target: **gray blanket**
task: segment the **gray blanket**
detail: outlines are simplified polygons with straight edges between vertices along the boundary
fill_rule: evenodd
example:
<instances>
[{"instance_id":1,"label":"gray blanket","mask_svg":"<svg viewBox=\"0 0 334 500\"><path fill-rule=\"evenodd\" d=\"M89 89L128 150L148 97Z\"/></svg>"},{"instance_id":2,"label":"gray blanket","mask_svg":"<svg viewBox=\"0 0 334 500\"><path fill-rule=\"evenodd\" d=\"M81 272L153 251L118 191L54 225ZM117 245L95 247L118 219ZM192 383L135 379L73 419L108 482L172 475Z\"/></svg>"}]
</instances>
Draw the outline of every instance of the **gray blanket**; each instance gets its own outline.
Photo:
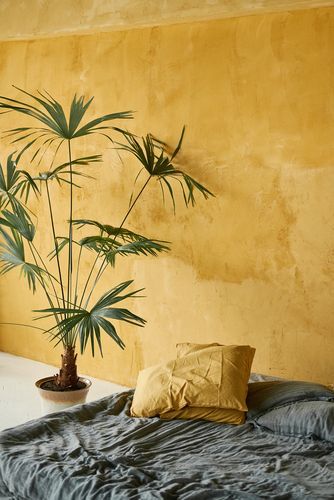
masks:
<instances>
[{"instance_id":1,"label":"gray blanket","mask_svg":"<svg viewBox=\"0 0 334 500\"><path fill-rule=\"evenodd\" d=\"M253 499L257 498L284 499L317 499L334 498L334 444L326 441L280 436L256 427L251 423L235 426L199 421L163 421L157 418L139 419L129 417L132 392L128 391L36 420L0 433L0 499L29 500L178 499Z\"/></svg>"}]
</instances>

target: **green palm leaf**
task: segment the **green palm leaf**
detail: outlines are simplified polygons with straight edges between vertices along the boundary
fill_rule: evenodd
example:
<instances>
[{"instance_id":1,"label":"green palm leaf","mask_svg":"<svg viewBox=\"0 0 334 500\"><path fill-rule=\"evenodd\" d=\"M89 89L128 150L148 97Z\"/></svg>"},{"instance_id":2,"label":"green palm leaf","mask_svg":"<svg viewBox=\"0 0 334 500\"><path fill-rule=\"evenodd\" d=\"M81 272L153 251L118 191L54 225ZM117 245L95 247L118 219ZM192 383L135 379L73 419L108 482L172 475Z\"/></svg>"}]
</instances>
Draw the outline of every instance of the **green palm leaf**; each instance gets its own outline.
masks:
<instances>
[{"instance_id":1,"label":"green palm leaf","mask_svg":"<svg viewBox=\"0 0 334 500\"><path fill-rule=\"evenodd\" d=\"M69 132L72 136L79 125L88 108L94 98L90 98L85 104L83 96L79 97L79 100L75 95L72 101L70 112L69 125Z\"/></svg>"},{"instance_id":2,"label":"green palm leaf","mask_svg":"<svg viewBox=\"0 0 334 500\"><path fill-rule=\"evenodd\" d=\"M17 185L17 189L16 192L20 197L24 198L25 203L27 203L31 190L36 196L40 194L39 188L38 187L35 181L31 175L26 171L25 170L21 170L19 171L20 175L20 181Z\"/></svg>"},{"instance_id":3,"label":"green palm leaf","mask_svg":"<svg viewBox=\"0 0 334 500\"><path fill-rule=\"evenodd\" d=\"M17 203L22 205L18 197L22 197L27 202L31 189L36 195L39 193L38 186L29 173L24 170L17 169L17 160L14 159L14 152L7 157L7 161L6 176L0 162L0 208L6 207L10 203Z\"/></svg>"},{"instance_id":4,"label":"green palm leaf","mask_svg":"<svg viewBox=\"0 0 334 500\"><path fill-rule=\"evenodd\" d=\"M83 157L75 159L70 162L66 162L54 168L47 171L42 172L37 176L33 178L34 181L47 182L47 181L56 180L60 185L62 181L63 182L79 187L81 187L76 184L70 180L71 176L78 176L88 178L93 178L87 174L82 172L75 169L75 166L79 165L83 166L102 161L102 155L93 155L91 156ZM71 166L72 170L67 169ZM63 177L64 174L67 177Z\"/></svg>"},{"instance_id":5,"label":"green palm leaf","mask_svg":"<svg viewBox=\"0 0 334 500\"><path fill-rule=\"evenodd\" d=\"M159 253L169 251L170 249L166 244L167 242L142 238L138 240L123 244L116 240L111 238L99 236L90 236L80 240L79 244L94 250L106 258L106 260L114 267L116 255L128 256L133 255L157 256Z\"/></svg>"},{"instance_id":6,"label":"green palm leaf","mask_svg":"<svg viewBox=\"0 0 334 500\"><path fill-rule=\"evenodd\" d=\"M48 331L54 338L60 341L74 331L76 332L74 342L78 337L80 341L81 354L83 353L89 340L91 344L92 354L95 355L95 343L97 342L102 356L101 335L102 330L109 336L124 350L125 344L118 335L115 326L108 320L113 319L126 322L136 326L142 327L147 322L127 309L112 306L131 297L138 297L139 290L131 292L123 293L133 281L127 281L118 285L103 295L93 307L89 311L85 309L77 307L71 307L65 308L55 307L34 311L44 314L36 319L43 319L56 314L63 314L67 317Z\"/></svg>"},{"instance_id":7,"label":"green palm leaf","mask_svg":"<svg viewBox=\"0 0 334 500\"><path fill-rule=\"evenodd\" d=\"M13 158L13 153L7 157L7 164L6 177L2 166L0 162L0 197L1 205L10 201L11 197L14 197L17 190L17 183L19 175L16 169L16 164Z\"/></svg>"},{"instance_id":8,"label":"green palm leaf","mask_svg":"<svg viewBox=\"0 0 334 500\"><path fill-rule=\"evenodd\" d=\"M59 236L55 239L57 240L57 244L55 249L51 251L48 255L49 259L51 260L57 256L69 243L69 238L67 237L61 237ZM76 245L81 246L78 242L72 239L72 243Z\"/></svg>"},{"instance_id":9,"label":"green palm leaf","mask_svg":"<svg viewBox=\"0 0 334 500\"><path fill-rule=\"evenodd\" d=\"M148 239L145 236L141 235L123 227L118 227L106 224L99 223L98 221L87 219L74 219L72 223L80 228L87 226L93 226L99 228L101 231L101 233L105 233L109 236L113 236L119 238L120 238L124 241L136 241Z\"/></svg>"},{"instance_id":10,"label":"green palm leaf","mask_svg":"<svg viewBox=\"0 0 334 500\"><path fill-rule=\"evenodd\" d=\"M20 268L21 272L28 282L29 289L32 289L33 293L36 291L36 283L42 281L42 276L46 274L46 272L38 266L34 264L25 261L25 254L23 241L21 235L13 229L12 232L12 236L2 228L0 228L0 234L3 236L5 243L0 243L0 259L1 265L0 274L5 274L15 268Z\"/></svg>"},{"instance_id":11,"label":"green palm leaf","mask_svg":"<svg viewBox=\"0 0 334 500\"><path fill-rule=\"evenodd\" d=\"M150 133L138 140L134 135L128 134L123 134L127 142L122 144L118 143L119 149L126 151L134 156L142 165L151 177L155 177L160 184L164 198L164 186L170 195L175 211L175 197L172 182L176 180L181 187L182 193L186 206L195 204L195 192L197 191L206 199L210 196L214 196L208 189L186 173L174 166L173 161L180 150L184 136L185 131L185 127L183 127L178 143L174 151L169 156L166 151L164 143L156 139Z\"/></svg>"},{"instance_id":12,"label":"green palm leaf","mask_svg":"<svg viewBox=\"0 0 334 500\"><path fill-rule=\"evenodd\" d=\"M5 96L0 96L0 111L14 111L36 119L43 127L23 127L11 129L7 131L7 136L13 136L15 141L20 141L32 135L36 135L24 148L29 149L32 145L46 134L50 134L61 140L67 139L67 140L88 135L97 132L101 127L97 126L115 120L133 118L133 113L130 111L111 113L102 116L89 121L85 124L81 124L93 99L85 100L84 96L78 97L75 95L71 102L69 120L67 120L64 110L61 104L48 93L37 92L37 94L32 94L14 86L17 90L30 98L33 102L33 104L18 100L9 98ZM106 125L102 128L113 128L116 130L122 130Z\"/></svg>"},{"instance_id":13,"label":"green palm leaf","mask_svg":"<svg viewBox=\"0 0 334 500\"><path fill-rule=\"evenodd\" d=\"M36 119L41 123L45 125L49 131L59 137L62 137L61 130L58 125L49 114L42 110L28 103L13 99L5 97L6 96L0 96L0 110L11 111L15 111L26 115ZM42 101L34 96L16 87L15 88L21 92L28 95L38 102ZM12 129L8 132L14 132L14 129ZM46 107L43 105L44 109Z\"/></svg>"},{"instance_id":14,"label":"green palm leaf","mask_svg":"<svg viewBox=\"0 0 334 500\"><path fill-rule=\"evenodd\" d=\"M31 242L33 241L35 234L35 227L31 220L27 214L22 207L18 204L13 204L13 209L14 213L7 210L3 210L2 215L4 216L0 218L0 226L4 226L8 227L17 232L26 239Z\"/></svg>"},{"instance_id":15,"label":"green palm leaf","mask_svg":"<svg viewBox=\"0 0 334 500\"><path fill-rule=\"evenodd\" d=\"M102 155L98 154L94 155L82 157L70 160L72 161L70 162L66 162L60 165L53 170L55 171L59 171L63 170L71 165L73 166L78 165L84 166L89 165L93 163L98 163L102 162Z\"/></svg>"},{"instance_id":16,"label":"green palm leaf","mask_svg":"<svg viewBox=\"0 0 334 500\"><path fill-rule=\"evenodd\" d=\"M105 122L117 119L133 119L133 111L127 111L125 112L121 112L104 115L89 122L82 127L74 133L72 137L75 138L85 136L96 132L102 128L96 126ZM103 127L103 129L113 129L118 131L119 129L115 127Z\"/></svg>"}]
</instances>

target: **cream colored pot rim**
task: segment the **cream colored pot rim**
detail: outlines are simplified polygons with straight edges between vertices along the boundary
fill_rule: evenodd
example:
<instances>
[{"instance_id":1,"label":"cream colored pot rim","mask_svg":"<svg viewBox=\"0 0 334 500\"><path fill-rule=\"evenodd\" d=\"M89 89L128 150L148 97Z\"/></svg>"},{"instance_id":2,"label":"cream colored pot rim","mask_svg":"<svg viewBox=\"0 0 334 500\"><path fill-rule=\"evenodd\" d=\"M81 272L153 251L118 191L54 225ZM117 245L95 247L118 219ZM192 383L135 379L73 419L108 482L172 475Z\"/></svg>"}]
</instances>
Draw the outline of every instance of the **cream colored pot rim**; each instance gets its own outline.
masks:
<instances>
[{"instance_id":1,"label":"cream colored pot rim","mask_svg":"<svg viewBox=\"0 0 334 500\"><path fill-rule=\"evenodd\" d=\"M74 392L78 394L79 394L88 390L92 384L91 380L87 378L83 377L79 377L79 381L84 383L86 387L79 389L71 391L52 391L41 387L45 382L50 381L55 379L55 376L48 376L50 377L45 377L36 381L35 385L39 390L47 392L60 393L69 393Z\"/></svg>"}]
</instances>

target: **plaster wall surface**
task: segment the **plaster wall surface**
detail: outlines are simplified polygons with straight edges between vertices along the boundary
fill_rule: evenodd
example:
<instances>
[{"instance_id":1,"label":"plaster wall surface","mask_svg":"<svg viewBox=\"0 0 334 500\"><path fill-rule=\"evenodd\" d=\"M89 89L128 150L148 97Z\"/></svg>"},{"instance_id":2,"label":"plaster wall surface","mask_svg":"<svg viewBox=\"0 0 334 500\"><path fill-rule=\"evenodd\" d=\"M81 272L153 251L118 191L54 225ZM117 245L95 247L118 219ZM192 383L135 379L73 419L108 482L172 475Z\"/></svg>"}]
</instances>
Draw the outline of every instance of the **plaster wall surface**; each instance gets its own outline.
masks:
<instances>
[{"instance_id":1,"label":"plaster wall surface","mask_svg":"<svg viewBox=\"0 0 334 500\"><path fill-rule=\"evenodd\" d=\"M176 342L204 342L217 341L227 344L250 344L257 348L253 370L285 377L333 382L334 270L334 8L308 10L88 35L0 43L0 94L20 97L13 84L28 90L45 89L65 103L69 103L74 93L95 97L91 112L96 114L131 109L136 111L136 118L128 127L140 135L150 132L173 145L177 142L183 124L188 126L180 159L191 174L217 195L208 201L200 200L195 208L185 209L179 196L175 216L168 199L164 208L158 186L152 184L146 192L140 207L133 212L129 227L150 237L172 242L172 253L157 258L134 257L119 262L111 278L103 283L106 287L133 277L137 288L145 287L145 298L132 302L129 307L149 321L144 330L121 324L119 331L127 346L123 353L110 339L104 339L104 359L85 354L79 362L81 372L130 386L134 384L139 369L174 357ZM86 180L75 198L75 215L117 225L125 212L138 167L127 157L122 165L109 148L104 155L105 162L94 187ZM0 349L51 364L58 364L59 349L54 349L40 333L3 325L0 331ZM31 297L15 273L1 280L1 320L30 323L32 309L41 307L40 296ZM77 153L101 151L106 145L102 138L74 145ZM38 243L44 249L51 248L46 211L42 212L38 228L45 228ZM64 209L65 194L57 194L56 184L52 194L57 202L56 216L65 222L68 216ZM26 124L4 114L0 119L1 130ZM12 148L1 139L1 162ZM83 274L90 268L85 262Z\"/></svg>"},{"instance_id":2,"label":"plaster wall surface","mask_svg":"<svg viewBox=\"0 0 334 500\"><path fill-rule=\"evenodd\" d=\"M191 22L206 20L237 17L265 13L315 8L334 5L334 0L183 0L38 0L27 0L23 1L1 0L0 5L0 40L38 37L61 36L65 34L76 34L132 28Z\"/></svg>"}]
</instances>

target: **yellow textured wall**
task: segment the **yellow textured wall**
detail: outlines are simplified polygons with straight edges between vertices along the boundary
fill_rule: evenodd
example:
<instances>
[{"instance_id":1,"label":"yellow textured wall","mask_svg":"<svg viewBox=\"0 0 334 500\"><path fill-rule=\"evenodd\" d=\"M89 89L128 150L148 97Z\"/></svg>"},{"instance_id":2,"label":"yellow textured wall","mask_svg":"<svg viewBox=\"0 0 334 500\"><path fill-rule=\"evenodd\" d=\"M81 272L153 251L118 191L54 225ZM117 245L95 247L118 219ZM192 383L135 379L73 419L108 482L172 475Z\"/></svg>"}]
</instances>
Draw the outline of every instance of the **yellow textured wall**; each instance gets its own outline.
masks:
<instances>
[{"instance_id":1,"label":"yellow textured wall","mask_svg":"<svg viewBox=\"0 0 334 500\"><path fill-rule=\"evenodd\" d=\"M334 380L334 286L334 9L330 8L119 32L29 41L3 42L0 46L0 85L2 94L18 95L10 87L13 83L28 89L45 89L67 102L75 92L95 95L95 113L132 109L137 110L132 129L138 133L152 132L171 143L176 141L183 124L188 125L182 158L191 174L207 185L216 195L215 199L199 203L194 209L184 210L179 199L177 215L173 215L171 206L163 208L158 190L149 189L139 210L134 213L129 226L150 236L173 242L171 254L157 258L132 258L122 262L115 272L113 282L134 276L137 287L146 286L146 297L130 306L148 320L146 329L138 329L122 325L120 331L127 345L124 353L107 338L104 342L104 358L91 359L87 353L80 362L80 371L129 385L134 384L138 369L174 356L176 341L250 343L257 349L253 369L280 376L330 382ZM127 205L127 193L136 172L132 167L123 174L122 165L108 166L93 192L80 192L76 198L77 215L118 224ZM13 327L1 327L0 349L56 364L58 355L40 334ZM1 320L29 321L34 304L23 284L12 275L1 282ZM59 215L64 217L62 196L58 203ZM0 129L7 128L5 116L0 118ZM3 161L7 150L3 147L0 154ZM113 160L112 153L107 151L106 160ZM50 243L46 236L41 242L46 246ZM43 214L41 227L47 220Z\"/></svg>"},{"instance_id":2,"label":"yellow textured wall","mask_svg":"<svg viewBox=\"0 0 334 500\"><path fill-rule=\"evenodd\" d=\"M190 0L68 0L26 0L22 2L10 0L0 0L0 40L28 39L33 37L58 36L125 29L135 27L161 26L167 24L171 24L237 17L256 14L334 6L334 0Z\"/></svg>"}]
</instances>

